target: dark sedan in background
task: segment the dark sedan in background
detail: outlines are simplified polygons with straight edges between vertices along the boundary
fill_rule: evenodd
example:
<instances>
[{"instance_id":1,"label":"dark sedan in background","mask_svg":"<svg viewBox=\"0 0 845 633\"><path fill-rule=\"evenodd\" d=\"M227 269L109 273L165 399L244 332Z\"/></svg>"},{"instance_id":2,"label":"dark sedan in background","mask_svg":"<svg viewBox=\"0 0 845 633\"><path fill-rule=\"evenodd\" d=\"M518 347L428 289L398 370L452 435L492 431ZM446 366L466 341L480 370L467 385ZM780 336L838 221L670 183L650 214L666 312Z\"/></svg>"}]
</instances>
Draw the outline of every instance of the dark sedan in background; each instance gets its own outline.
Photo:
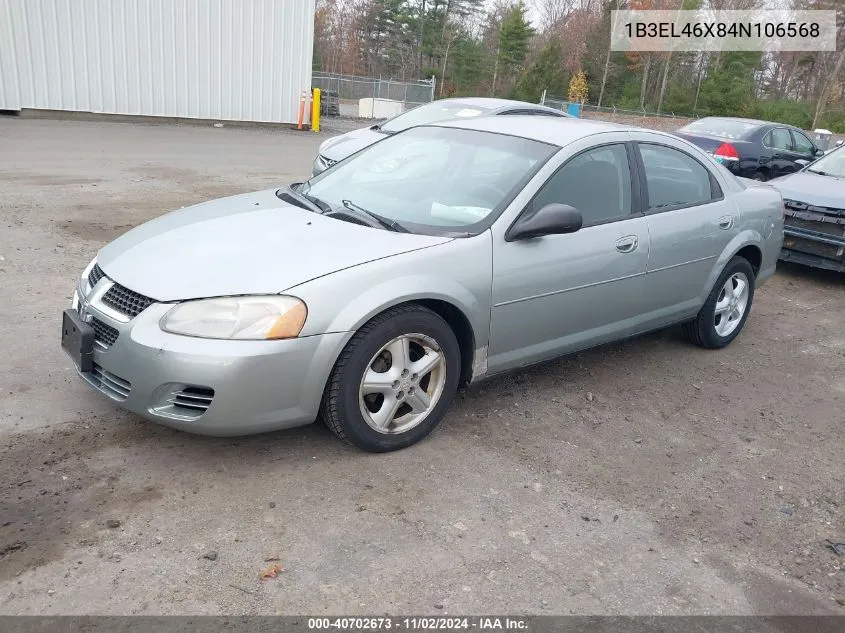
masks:
<instances>
[{"instance_id":1,"label":"dark sedan in background","mask_svg":"<svg viewBox=\"0 0 845 633\"><path fill-rule=\"evenodd\" d=\"M845 272L845 147L840 146L797 173L772 180L769 184L780 191L784 200L785 210L784 241L780 259L824 269Z\"/></svg>"},{"instance_id":2,"label":"dark sedan in background","mask_svg":"<svg viewBox=\"0 0 845 633\"><path fill-rule=\"evenodd\" d=\"M704 117L678 130L675 134L693 143L712 155L736 176L762 181L766 181L798 171L825 153L801 130L792 126L776 123L749 119L726 117Z\"/></svg>"}]
</instances>

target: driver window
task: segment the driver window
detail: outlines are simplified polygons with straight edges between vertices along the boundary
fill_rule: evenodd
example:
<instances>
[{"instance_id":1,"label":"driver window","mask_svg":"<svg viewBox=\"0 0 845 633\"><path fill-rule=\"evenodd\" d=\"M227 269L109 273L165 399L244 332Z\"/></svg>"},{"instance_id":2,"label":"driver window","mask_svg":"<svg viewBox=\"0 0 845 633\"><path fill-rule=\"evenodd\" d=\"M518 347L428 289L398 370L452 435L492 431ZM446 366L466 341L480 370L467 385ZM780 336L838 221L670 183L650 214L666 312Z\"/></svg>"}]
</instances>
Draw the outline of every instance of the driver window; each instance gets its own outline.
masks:
<instances>
[{"instance_id":1,"label":"driver window","mask_svg":"<svg viewBox=\"0 0 845 633\"><path fill-rule=\"evenodd\" d=\"M620 219L631 214L631 182L627 152L624 144L620 143L595 148L584 152L571 159L546 182L534 199L532 205L532 212L552 203L561 203L571 205L582 214L584 227L599 224L615 219Z\"/></svg>"},{"instance_id":2,"label":"driver window","mask_svg":"<svg viewBox=\"0 0 845 633\"><path fill-rule=\"evenodd\" d=\"M803 154L812 155L815 153L815 147L809 139L801 133L794 130L792 132L796 151Z\"/></svg>"}]
</instances>

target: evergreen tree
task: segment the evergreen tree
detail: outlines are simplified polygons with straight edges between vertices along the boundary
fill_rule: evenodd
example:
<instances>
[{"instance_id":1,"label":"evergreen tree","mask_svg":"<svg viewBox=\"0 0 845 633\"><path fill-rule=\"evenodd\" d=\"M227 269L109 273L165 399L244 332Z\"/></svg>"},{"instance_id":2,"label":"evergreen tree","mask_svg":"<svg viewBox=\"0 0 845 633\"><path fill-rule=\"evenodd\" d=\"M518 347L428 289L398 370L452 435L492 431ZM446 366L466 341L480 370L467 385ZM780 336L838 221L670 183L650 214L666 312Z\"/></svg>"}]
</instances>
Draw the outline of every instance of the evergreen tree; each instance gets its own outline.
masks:
<instances>
[{"instance_id":1,"label":"evergreen tree","mask_svg":"<svg viewBox=\"0 0 845 633\"><path fill-rule=\"evenodd\" d=\"M564 70L561 64L561 45L558 37L552 37L546 45L540 52L537 57L521 75L517 83L514 94L516 98L533 103L539 101L544 90L550 95L562 95L566 87L566 79Z\"/></svg>"}]
</instances>

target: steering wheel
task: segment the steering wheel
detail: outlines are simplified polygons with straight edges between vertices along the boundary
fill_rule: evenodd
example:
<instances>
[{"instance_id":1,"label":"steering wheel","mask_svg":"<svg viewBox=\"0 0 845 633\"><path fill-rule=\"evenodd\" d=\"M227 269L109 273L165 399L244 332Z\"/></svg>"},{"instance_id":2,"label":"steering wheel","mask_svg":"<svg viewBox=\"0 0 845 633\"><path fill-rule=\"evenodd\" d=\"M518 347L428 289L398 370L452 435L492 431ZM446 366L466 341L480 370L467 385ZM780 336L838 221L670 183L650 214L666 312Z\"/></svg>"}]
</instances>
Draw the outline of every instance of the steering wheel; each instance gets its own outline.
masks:
<instances>
[{"instance_id":1,"label":"steering wheel","mask_svg":"<svg viewBox=\"0 0 845 633\"><path fill-rule=\"evenodd\" d=\"M497 187L488 183L484 183L474 188L469 194L469 198L473 200L479 199L489 203L491 208L492 208L499 204L505 197L506 193Z\"/></svg>"}]
</instances>

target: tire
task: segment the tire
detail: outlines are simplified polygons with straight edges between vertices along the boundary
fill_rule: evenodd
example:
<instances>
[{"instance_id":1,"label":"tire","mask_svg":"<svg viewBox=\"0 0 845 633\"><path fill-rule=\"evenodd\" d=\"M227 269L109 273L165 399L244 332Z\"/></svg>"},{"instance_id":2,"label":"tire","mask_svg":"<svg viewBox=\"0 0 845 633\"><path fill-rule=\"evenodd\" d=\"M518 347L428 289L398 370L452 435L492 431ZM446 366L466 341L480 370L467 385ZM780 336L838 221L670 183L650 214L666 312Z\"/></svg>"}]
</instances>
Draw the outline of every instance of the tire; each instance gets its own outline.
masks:
<instances>
[{"instance_id":1,"label":"tire","mask_svg":"<svg viewBox=\"0 0 845 633\"><path fill-rule=\"evenodd\" d=\"M761 171L757 171L752 175L752 179L757 181L764 182L768 180L768 178L765 172Z\"/></svg>"},{"instance_id":2,"label":"tire","mask_svg":"<svg viewBox=\"0 0 845 633\"><path fill-rule=\"evenodd\" d=\"M753 301L755 276L751 264L742 256L735 256L728 262L716 282L708 298L695 319L683 324L683 332L690 342L708 349L717 349L725 347L739 335L749 316ZM726 297L729 282L733 289L734 298ZM745 282L745 290L736 295L739 282ZM741 307L741 313L737 316L737 310ZM717 308L720 312L717 319ZM728 301L727 307L723 302Z\"/></svg>"},{"instance_id":3,"label":"tire","mask_svg":"<svg viewBox=\"0 0 845 633\"><path fill-rule=\"evenodd\" d=\"M453 399L458 386L461 363L460 349L454 332L439 315L419 305L410 304L392 308L370 320L351 339L336 362L326 387L321 405L321 418L339 439L370 452L386 452L405 448L423 439L440 423Z\"/></svg>"}]
</instances>

